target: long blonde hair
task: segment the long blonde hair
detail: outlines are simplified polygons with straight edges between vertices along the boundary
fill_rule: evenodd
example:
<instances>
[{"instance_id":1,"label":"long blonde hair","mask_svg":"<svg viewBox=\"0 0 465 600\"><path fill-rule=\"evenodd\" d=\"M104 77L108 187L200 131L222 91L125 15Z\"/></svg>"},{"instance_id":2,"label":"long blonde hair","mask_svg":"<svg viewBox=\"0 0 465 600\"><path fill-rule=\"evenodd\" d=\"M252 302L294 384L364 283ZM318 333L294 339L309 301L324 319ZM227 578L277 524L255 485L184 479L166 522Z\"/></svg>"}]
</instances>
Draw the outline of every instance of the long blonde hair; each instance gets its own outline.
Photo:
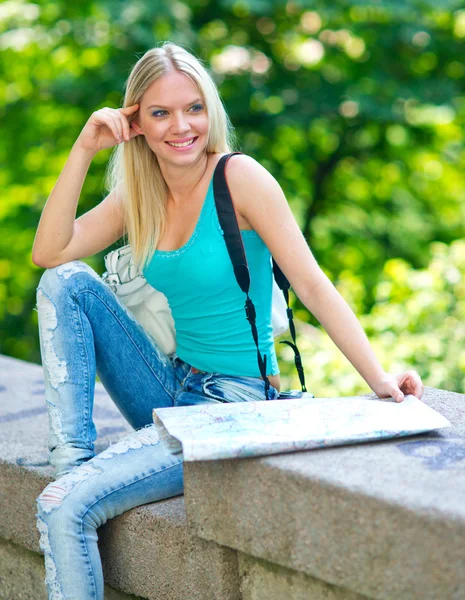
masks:
<instances>
[{"instance_id":1,"label":"long blonde hair","mask_svg":"<svg viewBox=\"0 0 465 600\"><path fill-rule=\"evenodd\" d=\"M116 187L122 200L126 238L131 247L135 267L139 273L146 265L165 230L167 218L166 206L168 197L168 189L155 154L148 145L143 135L138 135L129 142L116 146L109 160L105 180L106 188L112 192ZM188 76L198 88L206 107L208 117L209 129L206 149L207 153L224 153L232 151L235 139L232 126L212 77L199 59L182 47L171 42L163 42L161 46L148 50L133 67L127 80L123 104L124 108L140 102L143 95L151 84L166 73L175 70ZM135 118L128 117L129 124Z\"/></svg>"}]
</instances>

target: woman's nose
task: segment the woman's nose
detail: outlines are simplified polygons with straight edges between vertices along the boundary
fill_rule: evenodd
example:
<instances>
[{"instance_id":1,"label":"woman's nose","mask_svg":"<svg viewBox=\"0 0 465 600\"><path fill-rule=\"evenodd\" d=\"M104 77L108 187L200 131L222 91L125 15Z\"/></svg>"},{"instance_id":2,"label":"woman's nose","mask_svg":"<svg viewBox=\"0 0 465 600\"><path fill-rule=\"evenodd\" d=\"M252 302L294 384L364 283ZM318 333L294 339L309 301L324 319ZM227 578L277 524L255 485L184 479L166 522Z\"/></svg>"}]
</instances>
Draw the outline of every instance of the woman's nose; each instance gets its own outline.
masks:
<instances>
[{"instance_id":1,"label":"woman's nose","mask_svg":"<svg viewBox=\"0 0 465 600\"><path fill-rule=\"evenodd\" d=\"M173 115L172 129L174 133L183 133L190 130L190 126L184 114Z\"/></svg>"}]
</instances>

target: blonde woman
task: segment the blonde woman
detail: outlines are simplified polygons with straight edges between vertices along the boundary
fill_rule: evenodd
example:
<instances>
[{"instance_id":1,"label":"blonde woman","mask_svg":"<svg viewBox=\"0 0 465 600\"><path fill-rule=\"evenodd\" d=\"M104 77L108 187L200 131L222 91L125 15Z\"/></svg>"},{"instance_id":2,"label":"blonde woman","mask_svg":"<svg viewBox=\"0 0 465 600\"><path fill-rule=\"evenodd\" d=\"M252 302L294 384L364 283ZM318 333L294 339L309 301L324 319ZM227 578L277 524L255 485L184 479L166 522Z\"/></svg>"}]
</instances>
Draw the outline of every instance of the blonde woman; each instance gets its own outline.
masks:
<instances>
[{"instance_id":1,"label":"blonde woman","mask_svg":"<svg viewBox=\"0 0 465 600\"><path fill-rule=\"evenodd\" d=\"M51 599L103 599L103 577L95 530L109 519L133 507L183 493L182 454L173 454L159 441L152 424L153 408L210 402L232 402L264 399L264 382L258 369L256 348L243 310L244 296L235 279L214 204L212 177L219 158L233 150L231 127L214 82L200 61L181 47L168 42L145 53L133 67L126 84L123 109L104 108L93 113L74 144L66 164L44 208L33 247L33 263L46 269L36 290L40 340L50 426L49 435L50 460L58 477L39 495L37 521L46 563L46 581ZM226 173L251 272L251 296L257 309L257 323L261 353L268 358L269 399L278 398L280 383L271 327L271 252L304 305L312 312L377 395L401 400L406 392L421 397L424 386L414 370L396 376L383 372L356 317L318 266L295 221L278 183L259 163L246 155L235 155L228 161ZM177 353L165 355L91 268L79 259L102 251L126 234L136 263L151 284L167 295L176 325ZM92 418L94 387L96 373L122 414L136 431L94 456L95 427ZM109 167L109 195L96 207L75 221L80 192L91 161L99 151L116 146Z\"/></svg>"}]
</instances>

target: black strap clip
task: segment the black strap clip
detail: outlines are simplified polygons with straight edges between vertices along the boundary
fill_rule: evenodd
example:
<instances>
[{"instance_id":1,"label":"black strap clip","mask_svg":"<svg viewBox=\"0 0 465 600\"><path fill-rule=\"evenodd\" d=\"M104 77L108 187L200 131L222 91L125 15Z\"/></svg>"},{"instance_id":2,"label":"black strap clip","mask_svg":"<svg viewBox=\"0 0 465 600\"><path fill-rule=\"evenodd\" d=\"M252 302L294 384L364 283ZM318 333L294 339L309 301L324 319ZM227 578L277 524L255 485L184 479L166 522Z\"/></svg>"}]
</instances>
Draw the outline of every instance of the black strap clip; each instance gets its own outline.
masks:
<instances>
[{"instance_id":1,"label":"black strap clip","mask_svg":"<svg viewBox=\"0 0 465 600\"><path fill-rule=\"evenodd\" d=\"M245 307L246 317L249 323L252 324L256 322L256 312L255 307L253 303L249 297L247 297L247 299L245 303Z\"/></svg>"}]
</instances>

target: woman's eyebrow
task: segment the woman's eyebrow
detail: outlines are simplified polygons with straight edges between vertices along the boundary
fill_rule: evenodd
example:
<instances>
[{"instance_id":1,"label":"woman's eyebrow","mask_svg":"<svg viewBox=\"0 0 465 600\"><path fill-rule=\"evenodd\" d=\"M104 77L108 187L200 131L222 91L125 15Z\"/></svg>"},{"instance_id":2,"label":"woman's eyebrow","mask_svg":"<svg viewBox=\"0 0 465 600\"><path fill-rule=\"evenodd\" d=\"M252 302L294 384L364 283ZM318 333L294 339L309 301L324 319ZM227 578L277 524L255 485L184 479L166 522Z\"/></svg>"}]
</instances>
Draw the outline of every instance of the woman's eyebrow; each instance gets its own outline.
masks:
<instances>
[{"instance_id":1,"label":"woman's eyebrow","mask_svg":"<svg viewBox=\"0 0 465 600\"><path fill-rule=\"evenodd\" d=\"M203 100L201 98L197 98L187 103L186 104L185 106L188 106L196 103ZM164 109L168 108L170 108L165 106L157 104L153 104L148 107L148 109L155 107Z\"/></svg>"}]
</instances>

